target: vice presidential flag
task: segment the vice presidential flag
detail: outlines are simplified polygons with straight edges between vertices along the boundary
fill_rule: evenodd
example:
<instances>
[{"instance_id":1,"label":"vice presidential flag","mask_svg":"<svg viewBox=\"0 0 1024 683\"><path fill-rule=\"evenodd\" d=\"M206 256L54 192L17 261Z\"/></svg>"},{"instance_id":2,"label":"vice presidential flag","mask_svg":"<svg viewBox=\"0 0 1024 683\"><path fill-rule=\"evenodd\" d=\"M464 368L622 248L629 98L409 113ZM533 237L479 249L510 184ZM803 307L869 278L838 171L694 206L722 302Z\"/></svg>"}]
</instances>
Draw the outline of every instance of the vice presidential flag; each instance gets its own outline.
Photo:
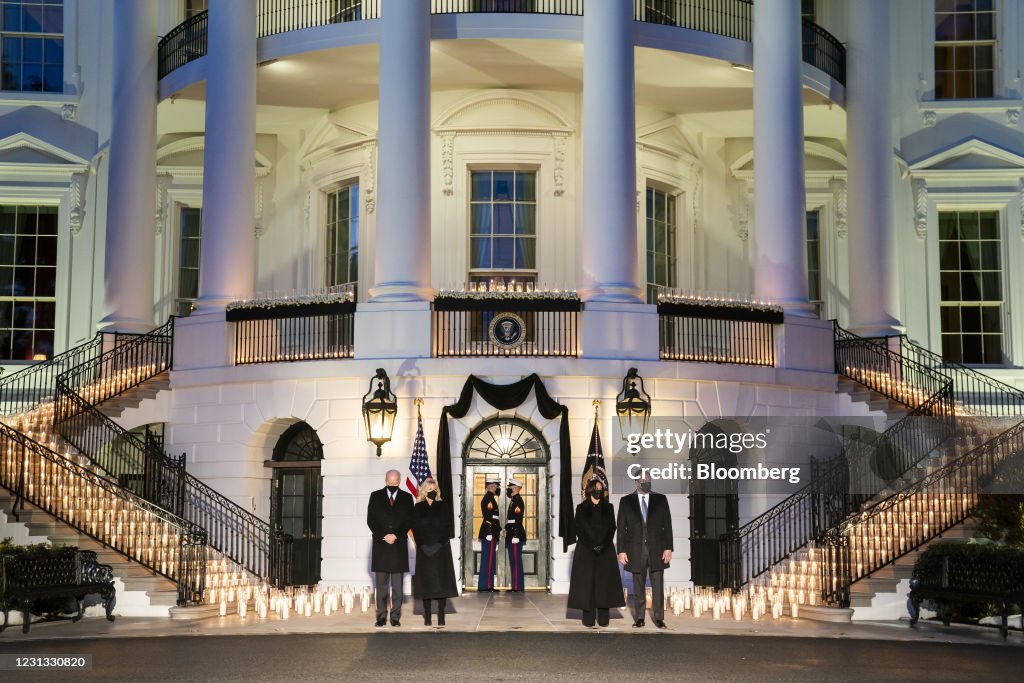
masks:
<instances>
[{"instance_id":1,"label":"vice presidential flag","mask_svg":"<svg viewBox=\"0 0 1024 683\"><path fill-rule=\"evenodd\" d=\"M585 491L587 482L594 478L596 478L602 482L607 495L609 491L609 485L605 467L604 457L600 439L598 424L595 417L594 426L582 477L581 489Z\"/></svg>"},{"instance_id":2,"label":"vice presidential flag","mask_svg":"<svg viewBox=\"0 0 1024 683\"><path fill-rule=\"evenodd\" d=\"M423 428L422 418L419 418L417 431L410 460L409 473L406 478L406 486L415 498L418 494L418 488L426 479L432 476L428 460Z\"/></svg>"}]
</instances>

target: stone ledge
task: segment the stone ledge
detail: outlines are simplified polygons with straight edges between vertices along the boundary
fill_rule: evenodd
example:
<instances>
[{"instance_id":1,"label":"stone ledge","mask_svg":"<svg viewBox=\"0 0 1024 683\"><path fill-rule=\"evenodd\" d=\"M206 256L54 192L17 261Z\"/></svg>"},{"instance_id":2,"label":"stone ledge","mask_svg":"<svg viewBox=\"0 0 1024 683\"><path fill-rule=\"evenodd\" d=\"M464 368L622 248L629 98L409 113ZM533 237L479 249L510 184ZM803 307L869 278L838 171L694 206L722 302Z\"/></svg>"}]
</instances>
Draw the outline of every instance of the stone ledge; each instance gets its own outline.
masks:
<instances>
[{"instance_id":1,"label":"stone ledge","mask_svg":"<svg viewBox=\"0 0 1024 683\"><path fill-rule=\"evenodd\" d=\"M852 618L854 611L852 608L843 608L820 606L801 605L799 609L799 617L803 619L833 623L852 623Z\"/></svg>"},{"instance_id":2,"label":"stone ledge","mask_svg":"<svg viewBox=\"0 0 1024 683\"><path fill-rule=\"evenodd\" d=\"M169 608L169 615L172 620L191 620L204 619L219 616L219 604L207 604L207 605L184 607L180 606L176 606Z\"/></svg>"}]
</instances>

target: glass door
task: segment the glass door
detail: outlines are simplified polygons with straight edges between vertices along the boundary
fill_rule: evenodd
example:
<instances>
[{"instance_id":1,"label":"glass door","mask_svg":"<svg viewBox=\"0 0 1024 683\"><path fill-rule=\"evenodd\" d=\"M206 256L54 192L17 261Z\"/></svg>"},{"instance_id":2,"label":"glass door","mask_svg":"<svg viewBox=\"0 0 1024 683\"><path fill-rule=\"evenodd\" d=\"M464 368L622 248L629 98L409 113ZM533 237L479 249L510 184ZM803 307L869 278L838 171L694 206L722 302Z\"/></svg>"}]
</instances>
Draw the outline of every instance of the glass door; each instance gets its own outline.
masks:
<instances>
[{"instance_id":1,"label":"glass door","mask_svg":"<svg viewBox=\"0 0 1024 683\"><path fill-rule=\"evenodd\" d=\"M319 467L275 468L273 487L272 525L279 525L283 532L292 536L292 585L315 585L320 579L322 531L322 480Z\"/></svg>"}]
</instances>

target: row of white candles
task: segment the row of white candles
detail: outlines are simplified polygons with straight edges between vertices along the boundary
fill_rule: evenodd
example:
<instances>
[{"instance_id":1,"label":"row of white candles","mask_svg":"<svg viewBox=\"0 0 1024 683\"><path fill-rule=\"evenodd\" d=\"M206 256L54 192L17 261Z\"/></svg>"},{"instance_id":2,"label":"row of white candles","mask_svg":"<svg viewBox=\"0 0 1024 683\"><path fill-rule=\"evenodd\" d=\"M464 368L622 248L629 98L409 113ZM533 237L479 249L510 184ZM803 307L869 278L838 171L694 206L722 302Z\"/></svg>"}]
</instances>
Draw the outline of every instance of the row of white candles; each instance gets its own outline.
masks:
<instances>
[{"instance_id":1,"label":"row of white candles","mask_svg":"<svg viewBox=\"0 0 1024 683\"><path fill-rule=\"evenodd\" d=\"M358 604L360 612L367 613L373 601L373 589L368 585L357 591L354 587L324 587L320 586L279 588L273 587L264 582L259 584L245 583L208 589L207 596L209 604L218 604L220 617L227 616L229 609L235 612L243 619L247 616L252 602L252 609L260 620L266 619L271 613L286 621L292 615L309 618L315 615L329 616L334 612L352 613Z\"/></svg>"}]
</instances>

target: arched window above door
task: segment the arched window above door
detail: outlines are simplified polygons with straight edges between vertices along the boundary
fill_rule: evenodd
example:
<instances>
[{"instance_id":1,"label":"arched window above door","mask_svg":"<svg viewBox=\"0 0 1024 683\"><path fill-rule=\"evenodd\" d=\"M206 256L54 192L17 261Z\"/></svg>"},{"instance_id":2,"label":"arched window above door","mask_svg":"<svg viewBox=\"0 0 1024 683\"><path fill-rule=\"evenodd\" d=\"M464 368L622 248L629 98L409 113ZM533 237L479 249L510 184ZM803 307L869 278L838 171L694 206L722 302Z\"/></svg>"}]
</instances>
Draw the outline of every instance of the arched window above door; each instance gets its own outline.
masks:
<instances>
[{"instance_id":1,"label":"arched window above door","mask_svg":"<svg viewBox=\"0 0 1024 683\"><path fill-rule=\"evenodd\" d=\"M526 420L514 417L496 417L484 421L471 432L466 442L464 457L467 461L492 461L496 460L522 462L526 461L547 462L549 458L549 449L546 441L538 429Z\"/></svg>"},{"instance_id":2,"label":"arched window above door","mask_svg":"<svg viewBox=\"0 0 1024 683\"><path fill-rule=\"evenodd\" d=\"M290 426L282 435L275 446L272 458L274 462L289 461L318 461L323 459L323 446L315 431L306 422L299 422Z\"/></svg>"}]
</instances>

